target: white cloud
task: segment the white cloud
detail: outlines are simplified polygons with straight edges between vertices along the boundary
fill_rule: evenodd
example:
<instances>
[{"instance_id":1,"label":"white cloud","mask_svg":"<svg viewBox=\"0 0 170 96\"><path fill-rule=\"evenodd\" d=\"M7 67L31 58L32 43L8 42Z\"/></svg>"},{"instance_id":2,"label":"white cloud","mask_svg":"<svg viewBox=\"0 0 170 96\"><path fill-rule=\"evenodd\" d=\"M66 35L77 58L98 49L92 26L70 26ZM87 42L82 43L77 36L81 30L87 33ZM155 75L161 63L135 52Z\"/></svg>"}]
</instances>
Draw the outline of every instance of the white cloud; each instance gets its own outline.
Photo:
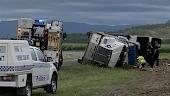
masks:
<instances>
[{"instance_id":1,"label":"white cloud","mask_svg":"<svg viewBox=\"0 0 170 96\"><path fill-rule=\"evenodd\" d=\"M166 9L170 10L170 6L162 5L154 5L150 4L138 3L129 3L125 4L120 4L120 6L122 5L125 6L129 6L140 7L147 8L145 7L149 8L153 8Z\"/></svg>"},{"instance_id":2,"label":"white cloud","mask_svg":"<svg viewBox=\"0 0 170 96\"><path fill-rule=\"evenodd\" d=\"M15 9L17 10L13 10L13 12L22 13L37 13L46 11L48 10L36 9Z\"/></svg>"},{"instance_id":3,"label":"white cloud","mask_svg":"<svg viewBox=\"0 0 170 96\"><path fill-rule=\"evenodd\" d=\"M119 24L143 23L148 23L163 22L169 19L170 19L170 8L169 3L170 5L170 0L55 0L51 1L47 0L11 0L13 1L7 0L0 0L0 17L3 18L11 18L28 17L32 17L37 18L41 17L48 18L57 18L61 19L65 21L84 22L85 22L93 24L99 23L100 24L108 24L112 25Z\"/></svg>"},{"instance_id":4,"label":"white cloud","mask_svg":"<svg viewBox=\"0 0 170 96\"><path fill-rule=\"evenodd\" d=\"M12 21L19 20L17 18L1 18L0 21Z\"/></svg>"}]
</instances>

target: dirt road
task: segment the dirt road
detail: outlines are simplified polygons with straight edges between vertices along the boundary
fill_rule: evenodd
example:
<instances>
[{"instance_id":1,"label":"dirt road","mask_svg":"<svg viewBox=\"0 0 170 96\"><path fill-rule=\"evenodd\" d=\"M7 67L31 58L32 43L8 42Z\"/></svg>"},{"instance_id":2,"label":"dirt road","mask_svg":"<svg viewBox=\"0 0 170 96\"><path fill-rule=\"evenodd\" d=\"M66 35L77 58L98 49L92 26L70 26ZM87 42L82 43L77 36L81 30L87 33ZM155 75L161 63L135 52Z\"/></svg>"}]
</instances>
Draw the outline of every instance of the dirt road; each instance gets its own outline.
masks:
<instances>
[{"instance_id":1,"label":"dirt road","mask_svg":"<svg viewBox=\"0 0 170 96\"><path fill-rule=\"evenodd\" d=\"M82 58L83 54L84 56L84 51L63 51L63 55L64 61L70 60L74 60L80 58Z\"/></svg>"},{"instance_id":2,"label":"dirt road","mask_svg":"<svg viewBox=\"0 0 170 96\"><path fill-rule=\"evenodd\" d=\"M155 71L150 72L148 71L145 73L147 74L138 78L125 83L117 87L112 87L114 88L110 90L102 95L103 96L170 96L170 66L166 66L169 64L170 64L170 60L163 60L161 61L161 65L158 69L157 67L157 72Z\"/></svg>"},{"instance_id":3,"label":"dirt road","mask_svg":"<svg viewBox=\"0 0 170 96\"><path fill-rule=\"evenodd\" d=\"M74 65L79 64L78 61L78 59L82 58L82 57L84 53L84 51L63 51L63 55L64 61L63 62L63 66L70 66Z\"/></svg>"}]
</instances>

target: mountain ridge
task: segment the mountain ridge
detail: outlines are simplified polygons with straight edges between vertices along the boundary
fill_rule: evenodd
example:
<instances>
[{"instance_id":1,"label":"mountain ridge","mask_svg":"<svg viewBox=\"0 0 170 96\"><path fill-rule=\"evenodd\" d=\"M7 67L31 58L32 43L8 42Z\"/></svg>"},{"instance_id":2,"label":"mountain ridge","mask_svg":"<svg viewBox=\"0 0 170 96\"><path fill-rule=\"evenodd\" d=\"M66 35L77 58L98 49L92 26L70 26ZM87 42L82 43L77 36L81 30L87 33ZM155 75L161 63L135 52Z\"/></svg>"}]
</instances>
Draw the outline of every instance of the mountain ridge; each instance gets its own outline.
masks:
<instances>
[{"instance_id":1,"label":"mountain ridge","mask_svg":"<svg viewBox=\"0 0 170 96\"><path fill-rule=\"evenodd\" d=\"M85 33L90 31L94 31L109 32L107 31L115 32L119 30L121 30L131 27L131 25L120 25L116 26L106 25L97 25L93 24L95 25L85 23L71 22L64 22L64 32L69 33ZM17 20L13 20L9 21L0 21L0 38L4 37L3 38L9 37L12 38L16 36L16 30L17 24Z\"/></svg>"}]
</instances>

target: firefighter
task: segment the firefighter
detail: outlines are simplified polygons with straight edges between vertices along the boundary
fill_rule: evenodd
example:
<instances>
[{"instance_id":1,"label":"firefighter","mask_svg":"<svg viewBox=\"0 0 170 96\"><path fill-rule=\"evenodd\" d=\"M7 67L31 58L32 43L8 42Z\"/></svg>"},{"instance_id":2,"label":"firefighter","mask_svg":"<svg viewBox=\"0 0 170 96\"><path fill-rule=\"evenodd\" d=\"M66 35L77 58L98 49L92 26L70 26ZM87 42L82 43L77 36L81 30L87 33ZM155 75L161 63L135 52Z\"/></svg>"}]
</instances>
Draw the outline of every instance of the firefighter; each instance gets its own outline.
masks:
<instances>
[{"instance_id":1,"label":"firefighter","mask_svg":"<svg viewBox=\"0 0 170 96\"><path fill-rule=\"evenodd\" d=\"M160 45L156 40L154 43L154 46L152 50L153 50L152 54L151 63L150 62L151 67L150 71L153 71L153 68L156 61L156 67L155 71L157 71L157 66L159 66L159 55Z\"/></svg>"},{"instance_id":2,"label":"firefighter","mask_svg":"<svg viewBox=\"0 0 170 96\"><path fill-rule=\"evenodd\" d=\"M146 62L143 56L138 56L137 59L137 66L140 70L141 68L141 71L145 71L145 68Z\"/></svg>"},{"instance_id":3,"label":"firefighter","mask_svg":"<svg viewBox=\"0 0 170 96\"><path fill-rule=\"evenodd\" d=\"M152 46L150 42L148 43L147 52L147 61L149 64L149 66L153 66L152 65L154 54L154 48Z\"/></svg>"},{"instance_id":4,"label":"firefighter","mask_svg":"<svg viewBox=\"0 0 170 96\"><path fill-rule=\"evenodd\" d=\"M153 56L154 62L155 63L156 61L156 66L159 66L159 56L160 48L160 44L156 41L155 41L154 54L154 58Z\"/></svg>"}]
</instances>

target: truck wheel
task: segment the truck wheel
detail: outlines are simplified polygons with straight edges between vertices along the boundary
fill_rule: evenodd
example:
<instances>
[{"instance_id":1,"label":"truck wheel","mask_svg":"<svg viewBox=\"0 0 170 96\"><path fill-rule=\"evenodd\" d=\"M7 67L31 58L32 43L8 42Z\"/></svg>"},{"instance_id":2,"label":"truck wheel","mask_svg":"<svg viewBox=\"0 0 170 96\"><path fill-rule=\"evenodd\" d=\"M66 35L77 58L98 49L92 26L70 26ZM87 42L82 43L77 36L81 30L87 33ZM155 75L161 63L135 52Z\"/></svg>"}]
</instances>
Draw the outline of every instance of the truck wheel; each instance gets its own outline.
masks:
<instances>
[{"instance_id":1,"label":"truck wheel","mask_svg":"<svg viewBox=\"0 0 170 96\"><path fill-rule=\"evenodd\" d=\"M59 70L63 63L63 61L62 50L59 56L59 61L57 70L58 69Z\"/></svg>"},{"instance_id":2,"label":"truck wheel","mask_svg":"<svg viewBox=\"0 0 170 96\"><path fill-rule=\"evenodd\" d=\"M58 71L61 67L63 63L63 57L62 54L59 58L59 62L57 70L58 68Z\"/></svg>"},{"instance_id":3,"label":"truck wheel","mask_svg":"<svg viewBox=\"0 0 170 96\"><path fill-rule=\"evenodd\" d=\"M52 94L56 93L57 89L57 76L55 75L53 75L51 80L51 84L47 85L47 87L45 87L45 91L48 93L52 93Z\"/></svg>"},{"instance_id":4,"label":"truck wheel","mask_svg":"<svg viewBox=\"0 0 170 96\"><path fill-rule=\"evenodd\" d=\"M21 88L17 89L17 96L32 96L32 85L31 80L28 79L26 83L26 86L23 88Z\"/></svg>"}]
</instances>

